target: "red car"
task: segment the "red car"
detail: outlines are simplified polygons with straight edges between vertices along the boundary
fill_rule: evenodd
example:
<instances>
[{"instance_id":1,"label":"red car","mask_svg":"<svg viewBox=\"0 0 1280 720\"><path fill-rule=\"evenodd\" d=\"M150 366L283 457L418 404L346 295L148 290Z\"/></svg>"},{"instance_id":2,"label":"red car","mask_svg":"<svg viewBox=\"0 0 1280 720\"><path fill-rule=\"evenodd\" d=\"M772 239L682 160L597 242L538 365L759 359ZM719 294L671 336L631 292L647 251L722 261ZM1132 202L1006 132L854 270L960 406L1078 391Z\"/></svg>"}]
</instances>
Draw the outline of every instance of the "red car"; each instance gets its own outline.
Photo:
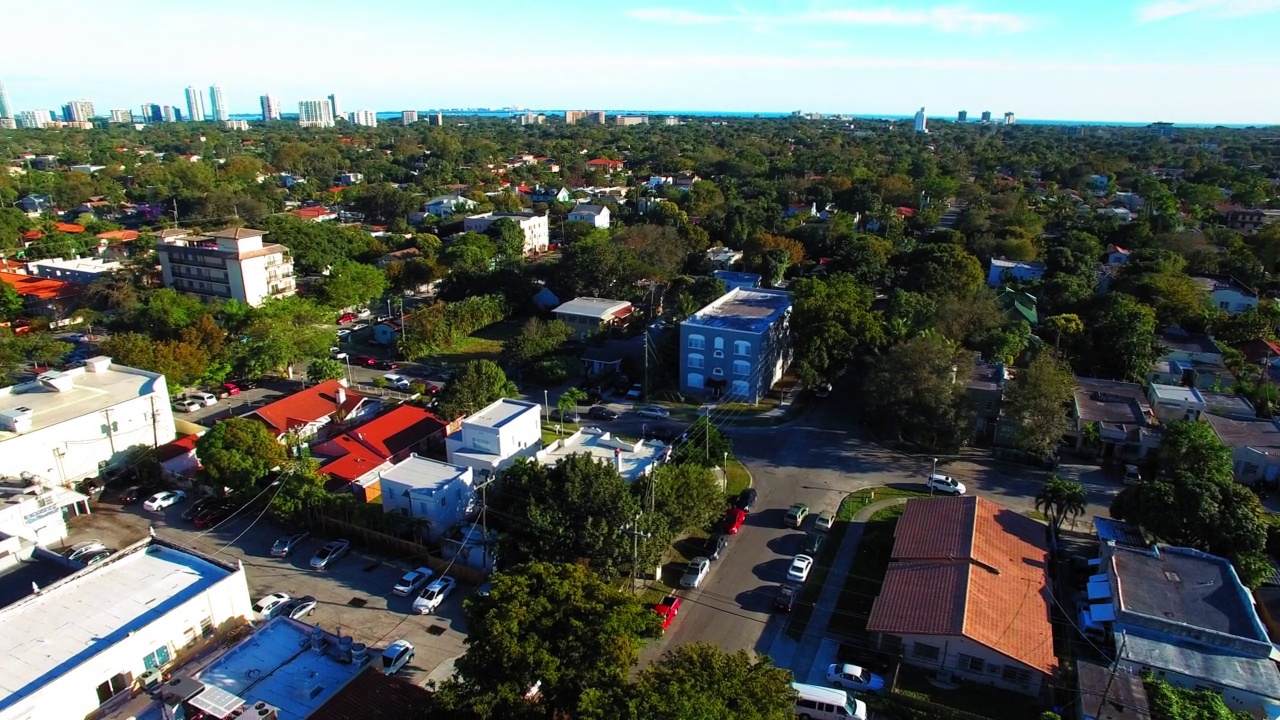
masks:
<instances>
[{"instance_id":1,"label":"red car","mask_svg":"<svg viewBox=\"0 0 1280 720\"><path fill-rule=\"evenodd\" d=\"M236 395L241 392L241 388L235 384L230 382L226 382L222 386L225 391L227 395Z\"/></svg>"},{"instance_id":2,"label":"red car","mask_svg":"<svg viewBox=\"0 0 1280 720\"><path fill-rule=\"evenodd\" d=\"M678 613L681 603L681 598L674 595L668 595L661 601L653 606L656 613L662 618L661 627L663 633L672 624Z\"/></svg>"},{"instance_id":3,"label":"red car","mask_svg":"<svg viewBox=\"0 0 1280 720\"><path fill-rule=\"evenodd\" d=\"M377 359L367 355L359 355L351 359L351 364L360 366L371 367L375 366L378 363Z\"/></svg>"},{"instance_id":4,"label":"red car","mask_svg":"<svg viewBox=\"0 0 1280 720\"><path fill-rule=\"evenodd\" d=\"M742 510L735 507L728 510L722 521L723 531L728 534L736 534L745 521L746 513Z\"/></svg>"},{"instance_id":5,"label":"red car","mask_svg":"<svg viewBox=\"0 0 1280 720\"><path fill-rule=\"evenodd\" d=\"M338 324L344 324L352 322L358 317L353 313L348 312L343 314L339 317Z\"/></svg>"}]
</instances>

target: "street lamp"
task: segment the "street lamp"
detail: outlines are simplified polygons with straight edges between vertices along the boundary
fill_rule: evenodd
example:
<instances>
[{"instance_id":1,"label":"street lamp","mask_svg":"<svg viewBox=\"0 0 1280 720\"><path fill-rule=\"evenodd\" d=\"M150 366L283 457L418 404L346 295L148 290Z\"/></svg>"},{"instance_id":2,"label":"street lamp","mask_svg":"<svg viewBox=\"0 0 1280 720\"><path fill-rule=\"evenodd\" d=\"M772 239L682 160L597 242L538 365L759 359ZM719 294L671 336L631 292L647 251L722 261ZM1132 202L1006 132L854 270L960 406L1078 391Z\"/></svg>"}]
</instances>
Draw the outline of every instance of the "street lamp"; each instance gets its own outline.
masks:
<instances>
[{"instance_id":1,"label":"street lamp","mask_svg":"<svg viewBox=\"0 0 1280 720\"><path fill-rule=\"evenodd\" d=\"M936 475L936 467L938 458L934 457L932 460L932 468L928 484L929 484L930 496L934 495L934 486L932 481L934 476Z\"/></svg>"}]
</instances>

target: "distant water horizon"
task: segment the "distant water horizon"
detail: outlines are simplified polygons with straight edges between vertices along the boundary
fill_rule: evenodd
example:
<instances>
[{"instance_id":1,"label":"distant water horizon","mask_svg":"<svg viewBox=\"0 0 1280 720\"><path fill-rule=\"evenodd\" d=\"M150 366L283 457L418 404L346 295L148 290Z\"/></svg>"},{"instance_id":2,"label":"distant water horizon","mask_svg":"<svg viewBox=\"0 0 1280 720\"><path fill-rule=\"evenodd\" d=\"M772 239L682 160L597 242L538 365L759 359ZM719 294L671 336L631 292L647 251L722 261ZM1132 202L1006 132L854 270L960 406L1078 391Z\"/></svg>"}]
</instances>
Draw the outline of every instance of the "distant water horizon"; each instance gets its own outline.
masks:
<instances>
[{"instance_id":1,"label":"distant water horizon","mask_svg":"<svg viewBox=\"0 0 1280 720\"><path fill-rule=\"evenodd\" d=\"M603 110L608 115L636 115L746 119L754 118L771 119L792 117L792 112L633 110ZM530 112L548 115L563 115L565 110L477 109L442 109L418 110L421 119L436 113L457 117L509 118ZM1053 119L1017 118L1016 123L1026 125L1143 128L1160 121L1058 120ZM816 113L825 118L837 117L860 120L900 121L914 121L914 115L841 113ZM1171 122L1174 128L1217 128L1236 129L1280 127L1280 123L1261 124L1243 123L1187 123ZM376 116L379 121L400 119L402 111L377 111ZM255 121L261 119L261 113L230 114L231 119ZM956 116L927 116L932 121L952 123L958 122ZM282 120L297 120L298 113L282 113ZM1003 125L1003 116L993 115L992 125ZM969 119L965 124L982 124L979 119Z\"/></svg>"}]
</instances>

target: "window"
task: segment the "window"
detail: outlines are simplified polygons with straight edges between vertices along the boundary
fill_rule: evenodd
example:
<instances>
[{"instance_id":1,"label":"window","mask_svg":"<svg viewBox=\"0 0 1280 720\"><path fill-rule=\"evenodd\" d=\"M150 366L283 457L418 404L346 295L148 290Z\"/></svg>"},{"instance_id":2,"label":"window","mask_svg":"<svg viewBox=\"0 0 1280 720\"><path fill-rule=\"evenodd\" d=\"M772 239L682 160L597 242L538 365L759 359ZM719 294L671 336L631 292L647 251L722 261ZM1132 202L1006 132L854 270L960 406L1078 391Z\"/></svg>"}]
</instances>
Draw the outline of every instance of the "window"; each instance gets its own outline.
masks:
<instances>
[{"instance_id":1,"label":"window","mask_svg":"<svg viewBox=\"0 0 1280 720\"><path fill-rule=\"evenodd\" d=\"M746 376L750 374L750 363L736 359L733 363L733 374L737 376Z\"/></svg>"},{"instance_id":2,"label":"window","mask_svg":"<svg viewBox=\"0 0 1280 720\"><path fill-rule=\"evenodd\" d=\"M743 356L750 355L751 351L750 343L746 341L735 341L734 346L734 354Z\"/></svg>"},{"instance_id":3,"label":"window","mask_svg":"<svg viewBox=\"0 0 1280 720\"><path fill-rule=\"evenodd\" d=\"M714 368L713 371L713 375L717 376L721 376L725 373L724 372L722 368Z\"/></svg>"},{"instance_id":4,"label":"window","mask_svg":"<svg viewBox=\"0 0 1280 720\"><path fill-rule=\"evenodd\" d=\"M199 636L199 631L195 628L189 628L184 631L184 647L191 648L197 644Z\"/></svg>"},{"instance_id":5,"label":"window","mask_svg":"<svg viewBox=\"0 0 1280 720\"><path fill-rule=\"evenodd\" d=\"M171 660L171 654L167 644L159 647L150 653L143 657L143 662L144 668L148 670L156 670L164 666Z\"/></svg>"},{"instance_id":6,"label":"window","mask_svg":"<svg viewBox=\"0 0 1280 720\"><path fill-rule=\"evenodd\" d=\"M731 394L735 396L744 398L748 396L748 383L745 381L734 380L732 384L731 389Z\"/></svg>"},{"instance_id":7,"label":"window","mask_svg":"<svg viewBox=\"0 0 1280 720\"><path fill-rule=\"evenodd\" d=\"M938 660L940 648L937 646L929 645L924 643L914 642L912 654L914 658L925 660L935 661Z\"/></svg>"},{"instance_id":8,"label":"window","mask_svg":"<svg viewBox=\"0 0 1280 720\"><path fill-rule=\"evenodd\" d=\"M723 350L718 349L713 351L713 354L715 358L723 358L724 354Z\"/></svg>"},{"instance_id":9,"label":"window","mask_svg":"<svg viewBox=\"0 0 1280 720\"><path fill-rule=\"evenodd\" d=\"M1244 463L1242 470L1242 474L1246 477L1253 477L1257 474L1258 470L1258 465L1251 463Z\"/></svg>"},{"instance_id":10,"label":"window","mask_svg":"<svg viewBox=\"0 0 1280 720\"><path fill-rule=\"evenodd\" d=\"M705 367L705 360L702 354L691 353L687 357L687 367L693 369L701 369Z\"/></svg>"},{"instance_id":11,"label":"window","mask_svg":"<svg viewBox=\"0 0 1280 720\"><path fill-rule=\"evenodd\" d=\"M97 687L97 693L100 704L104 704L117 695L129 689L132 683L132 674L127 672L117 674L101 684Z\"/></svg>"},{"instance_id":12,"label":"window","mask_svg":"<svg viewBox=\"0 0 1280 720\"><path fill-rule=\"evenodd\" d=\"M214 632L214 627L212 618L206 617L201 620L200 627L200 633L202 638L209 638L213 636Z\"/></svg>"},{"instance_id":13,"label":"window","mask_svg":"<svg viewBox=\"0 0 1280 720\"><path fill-rule=\"evenodd\" d=\"M982 658L970 656L962 653L958 657L958 667L963 670L967 670L971 672L980 673L984 671L985 667L985 662Z\"/></svg>"},{"instance_id":14,"label":"window","mask_svg":"<svg viewBox=\"0 0 1280 720\"><path fill-rule=\"evenodd\" d=\"M705 338L701 335L688 335L688 349L700 350L705 349Z\"/></svg>"},{"instance_id":15,"label":"window","mask_svg":"<svg viewBox=\"0 0 1280 720\"><path fill-rule=\"evenodd\" d=\"M723 350L725 346L724 337L715 337L714 340L714 350Z\"/></svg>"},{"instance_id":16,"label":"window","mask_svg":"<svg viewBox=\"0 0 1280 720\"><path fill-rule=\"evenodd\" d=\"M1012 665L1005 665L1001 675L1002 680L1016 684L1025 686L1030 684L1031 680L1030 670Z\"/></svg>"},{"instance_id":17,"label":"window","mask_svg":"<svg viewBox=\"0 0 1280 720\"><path fill-rule=\"evenodd\" d=\"M686 386L696 389L700 389L704 387L704 376L700 373L688 373L686 381Z\"/></svg>"}]
</instances>

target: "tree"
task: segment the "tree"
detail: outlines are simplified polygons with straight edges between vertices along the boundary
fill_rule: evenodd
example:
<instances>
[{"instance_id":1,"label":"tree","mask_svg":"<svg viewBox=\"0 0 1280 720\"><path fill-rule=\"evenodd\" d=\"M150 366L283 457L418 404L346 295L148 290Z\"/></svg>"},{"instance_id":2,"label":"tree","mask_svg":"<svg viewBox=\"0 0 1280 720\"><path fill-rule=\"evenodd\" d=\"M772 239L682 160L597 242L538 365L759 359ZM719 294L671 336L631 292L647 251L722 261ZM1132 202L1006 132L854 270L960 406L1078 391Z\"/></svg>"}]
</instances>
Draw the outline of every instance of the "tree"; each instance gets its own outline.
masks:
<instances>
[{"instance_id":1,"label":"tree","mask_svg":"<svg viewBox=\"0 0 1280 720\"><path fill-rule=\"evenodd\" d=\"M811 388L839 377L847 371L855 360L881 345L884 341L881 318L872 309L874 296L869 287L859 284L852 275L837 274L822 278L806 278L797 280L791 285L792 299L791 330L797 375Z\"/></svg>"},{"instance_id":2,"label":"tree","mask_svg":"<svg viewBox=\"0 0 1280 720\"><path fill-rule=\"evenodd\" d=\"M1099 375L1119 380L1142 382L1156 358L1157 348L1155 339L1156 323L1154 311L1126 294L1113 292L1106 297L1095 312L1091 326L1092 363Z\"/></svg>"},{"instance_id":3,"label":"tree","mask_svg":"<svg viewBox=\"0 0 1280 720\"><path fill-rule=\"evenodd\" d=\"M985 281L979 260L959 246L948 243L924 245L911 254L907 266L907 273L903 281L903 288L933 296L971 296Z\"/></svg>"},{"instance_id":4,"label":"tree","mask_svg":"<svg viewBox=\"0 0 1280 720\"><path fill-rule=\"evenodd\" d=\"M503 357L514 366L522 365L542 358L550 354L573 335L572 329L565 323L559 320L546 321L535 317L526 321L517 335L503 343Z\"/></svg>"},{"instance_id":5,"label":"tree","mask_svg":"<svg viewBox=\"0 0 1280 720\"><path fill-rule=\"evenodd\" d=\"M454 378L446 385L439 398L438 410L442 417L449 419L471 414L504 397L514 397L518 395L518 390L498 365L488 360L476 360L463 365Z\"/></svg>"},{"instance_id":6,"label":"tree","mask_svg":"<svg viewBox=\"0 0 1280 720\"><path fill-rule=\"evenodd\" d=\"M926 333L895 345L879 358L865 379L866 393L863 414L869 424L895 439L912 441L932 450L955 450L972 433L973 414L964 385L958 381L957 369L972 364L972 355L938 333Z\"/></svg>"},{"instance_id":7,"label":"tree","mask_svg":"<svg viewBox=\"0 0 1280 720\"><path fill-rule=\"evenodd\" d=\"M519 260L524 257L525 237L524 231L514 219L504 217L497 220L488 227L487 234L492 238L497 255L508 261Z\"/></svg>"},{"instance_id":8,"label":"tree","mask_svg":"<svg viewBox=\"0 0 1280 720\"><path fill-rule=\"evenodd\" d=\"M1221 694L1208 689L1200 688L1194 689L1174 686L1163 679L1154 677L1149 671L1142 676L1150 705L1152 720L1250 720L1253 716L1245 710L1233 711L1227 707Z\"/></svg>"},{"instance_id":9,"label":"tree","mask_svg":"<svg viewBox=\"0 0 1280 720\"><path fill-rule=\"evenodd\" d=\"M642 498L650 498L654 514L663 522L671 537L688 530L704 528L724 512L724 494L710 468L694 463L668 463L659 467L641 482L636 484L633 489Z\"/></svg>"},{"instance_id":10,"label":"tree","mask_svg":"<svg viewBox=\"0 0 1280 720\"><path fill-rule=\"evenodd\" d=\"M684 440L677 444L671 458L674 463L689 463L708 468L717 467L723 464L725 456L732 454L732 444L709 420L707 416L703 415L693 422L684 432Z\"/></svg>"},{"instance_id":11,"label":"tree","mask_svg":"<svg viewBox=\"0 0 1280 720\"><path fill-rule=\"evenodd\" d=\"M1087 494L1082 484L1064 479L1055 474L1037 492L1035 498L1035 508L1049 518L1053 528L1057 531L1068 517L1073 519L1084 513L1087 503Z\"/></svg>"},{"instance_id":12,"label":"tree","mask_svg":"<svg viewBox=\"0 0 1280 720\"><path fill-rule=\"evenodd\" d=\"M1015 443L1019 449L1039 457L1049 457L1054 455L1063 435L1068 431L1070 424L1067 413L1075 388L1074 375L1069 365L1051 350L1043 349L1032 361L1028 367L1017 373L1005 393L1003 405L1006 416L1016 425Z\"/></svg>"},{"instance_id":13,"label":"tree","mask_svg":"<svg viewBox=\"0 0 1280 720\"><path fill-rule=\"evenodd\" d=\"M788 720L793 717L797 694L790 684L793 678L789 670L775 667L766 656L756 660L744 650L728 653L709 643L689 643L667 652L660 660L641 672L632 689L631 716L652 720Z\"/></svg>"},{"instance_id":14,"label":"tree","mask_svg":"<svg viewBox=\"0 0 1280 720\"><path fill-rule=\"evenodd\" d=\"M587 393L580 388L576 387L570 387L561 395L557 402L557 408L561 413L561 417L566 415L575 411L577 407L587 400Z\"/></svg>"},{"instance_id":15,"label":"tree","mask_svg":"<svg viewBox=\"0 0 1280 720\"><path fill-rule=\"evenodd\" d=\"M457 676L441 686L442 703L481 718L513 718L604 717L588 712L591 707L615 706L622 701L630 671L638 659L643 639L657 634L657 616L629 593L623 593L582 566L535 562L492 575L490 595L467 599L468 631L466 652L456 661ZM526 691L540 682L540 699L536 704L525 701Z\"/></svg>"},{"instance_id":16,"label":"tree","mask_svg":"<svg viewBox=\"0 0 1280 720\"><path fill-rule=\"evenodd\" d=\"M1054 337L1054 348L1061 349L1065 340L1067 347L1071 347L1078 338L1083 335L1085 328L1079 316L1074 314L1063 314L1047 317L1042 321L1041 326L1047 337Z\"/></svg>"},{"instance_id":17,"label":"tree","mask_svg":"<svg viewBox=\"0 0 1280 720\"><path fill-rule=\"evenodd\" d=\"M272 469L282 466L288 460L285 449L262 423L244 418L231 418L215 425L196 441L196 450L201 462L200 479L221 494L223 487L230 488L233 493L250 490L268 475Z\"/></svg>"},{"instance_id":18,"label":"tree","mask_svg":"<svg viewBox=\"0 0 1280 720\"><path fill-rule=\"evenodd\" d=\"M341 309L366 305L372 300L380 297L386 292L387 279L384 273L376 267L344 259L334 264L328 276L322 278L314 284L314 294L318 301L332 309Z\"/></svg>"},{"instance_id":19,"label":"tree","mask_svg":"<svg viewBox=\"0 0 1280 720\"><path fill-rule=\"evenodd\" d=\"M1167 425L1157 452L1157 462L1162 473L1172 476L1183 474L1222 483L1234 483L1232 450L1221 442L1208 422L1186 421L1175 421Z\"/></svg>"},{"instance_id":20,"label":"tree","mask_svg":"<svg viewBox=\"0 0 1280 720\"><path fill-rule=\"evenodd\" d=\"M12 321L20 316L25 306L25 302L23 298L16 290L13 286L6 283L0 283L0 321Z\"/></svg>"},{"instance_id":21,"label":"tree","mask_svg":"<svg viewBox=\"0 0 1280 720\"><path fill-rule=\"evenodd\" d=\"M330 380L341 378L346 375L346 367L343 363L331 358L323 357L312 359L308 364L306 375L307 383L313 385Z\"/></svg>"},{"instance_id":22,"label":"tree","mask_svg":"<svg viewBox=\"0 0 1280 720\"><path fill-rule=\"evenodd\" d=\"M292 363L325 355L333 340L332 313L308 299L301 297L287 297L269 301L247 315L241 343L234 344L240 370L250 377L281 371Z\"/></svg>"}]
</instances>

